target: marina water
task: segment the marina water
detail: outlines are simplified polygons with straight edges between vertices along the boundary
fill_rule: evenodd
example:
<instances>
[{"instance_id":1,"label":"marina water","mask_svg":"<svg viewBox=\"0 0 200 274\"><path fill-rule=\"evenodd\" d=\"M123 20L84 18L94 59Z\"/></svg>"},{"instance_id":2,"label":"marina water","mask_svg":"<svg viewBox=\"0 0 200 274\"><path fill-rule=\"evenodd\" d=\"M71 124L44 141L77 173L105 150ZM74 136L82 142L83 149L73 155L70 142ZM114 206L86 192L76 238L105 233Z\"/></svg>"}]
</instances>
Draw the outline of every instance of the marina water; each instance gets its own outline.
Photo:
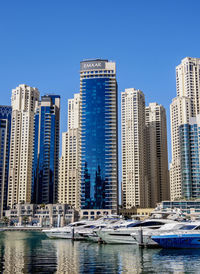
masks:
<instances>
[{"instance_id":1,"label":"marina water","mask_svg":"<svg viewBox=\"0 0 200 274\"><path fill-rule=\"evenodd\" d=\"M200 250L175 250L153 249L140 248L135 245L118 245L100 244L83 241L75 241L58 239L56 240L48 239L42 232L21 232L14 231L10 232L1 232L0 237L0 273L18 273L81 273L200 273Z\"/></svg>"}]
</instances>

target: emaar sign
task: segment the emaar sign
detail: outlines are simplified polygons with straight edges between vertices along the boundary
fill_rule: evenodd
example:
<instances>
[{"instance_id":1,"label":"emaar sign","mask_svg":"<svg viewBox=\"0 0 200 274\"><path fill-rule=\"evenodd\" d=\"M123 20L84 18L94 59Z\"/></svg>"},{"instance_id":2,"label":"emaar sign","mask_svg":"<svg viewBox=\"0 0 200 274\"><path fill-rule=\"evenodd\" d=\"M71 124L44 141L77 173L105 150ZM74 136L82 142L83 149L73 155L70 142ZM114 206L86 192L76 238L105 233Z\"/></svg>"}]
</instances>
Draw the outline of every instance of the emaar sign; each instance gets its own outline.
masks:
<instances>
[{"instance_id":1,"label":"emaar sign","mask_svg":"<svg viewBox=\"0 0 200 274\"><path fill-rule=\"evenodd\" d=\"M105 62L101 61L92 61L88 62L81 62L80 67L80 69L81 71L86 70L101 69L105 69Z\"/></svg>"}]
</instances>

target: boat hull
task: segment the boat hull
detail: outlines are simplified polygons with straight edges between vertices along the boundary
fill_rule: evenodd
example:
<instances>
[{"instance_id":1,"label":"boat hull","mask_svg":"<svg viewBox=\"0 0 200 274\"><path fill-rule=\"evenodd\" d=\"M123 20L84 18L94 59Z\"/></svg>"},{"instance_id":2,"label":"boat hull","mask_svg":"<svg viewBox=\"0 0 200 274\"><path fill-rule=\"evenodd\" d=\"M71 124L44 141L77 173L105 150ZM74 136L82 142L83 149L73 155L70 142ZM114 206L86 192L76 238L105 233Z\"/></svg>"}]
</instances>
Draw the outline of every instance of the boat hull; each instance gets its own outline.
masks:
<instances>
[{"instance_id":1,"label":"boat hull","mask_svg":"<svg viewBox=\"0 0 200 274\"><path fill-rule=\"evenodd\" d=\"M94 242L98 242L99 241L99 237L95 235L89 235L88 238L88 240Z\"/></svg>"},{"instance_id":2,"label":"boat hull","mask_svg":"<svg viewBox=\"0 0 200 274\"><path fill-rule=\"evenodd\" d=\"M158 243L152 240L151 235L143 235L143 241L142 245L147 247L156 246L154 247L158 246ZM140 236L136 234L133 236L132 234L133 240L134 238L137 243L138 244L140 245L139 237Z\"/></svg>"},{"instance_id":3,"label":"boat hull","mask_svg":"<svg viewBox=\"0 0 200 274\"><path fill-rule=\"evenodd\" d=\"M109 244L136 244L136 243L135 239L131 236L131 233L126 233L114 231L107 232L99 231L98 230L97 234L102 241Z\"/></svg>"},{"instance_id":4,"label":"boat hull","mask_svg":"<svg viewBox=\"0 0 200 274\"><path fill-rule=\"evenodd\" d=\"M153 240L159 244L159 246L163 247L164 248L200 248L200 234L180 234L178 235L168 235L152 236L152 240Z\"/></svg>"},{"instance_id":5,"label":"boat hull","mask_svg":"<svg viewBox=\"0 0 200 274\"><path fill-rule=\"evenodd\" d=\"M65 233L60 234L62 233L54 233L56 232L53 233L49 232L45 232L46 236L52 239L72 239L72 233L69 233L65 234L67 233L63 234Z\"/></svg>"}]
</instances>

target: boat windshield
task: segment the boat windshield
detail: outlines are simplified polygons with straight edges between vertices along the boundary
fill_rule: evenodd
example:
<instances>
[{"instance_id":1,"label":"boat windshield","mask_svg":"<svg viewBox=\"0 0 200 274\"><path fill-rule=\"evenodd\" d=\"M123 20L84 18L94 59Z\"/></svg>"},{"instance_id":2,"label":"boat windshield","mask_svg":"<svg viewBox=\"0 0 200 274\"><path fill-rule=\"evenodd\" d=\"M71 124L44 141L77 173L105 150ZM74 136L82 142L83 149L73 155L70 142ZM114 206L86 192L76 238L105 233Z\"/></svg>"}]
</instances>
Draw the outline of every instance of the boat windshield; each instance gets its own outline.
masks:
<instances>
[{"instance_id":1,"label":"boat windshield","mask_svg":"<svg viewBox=\"0 0 200 274\"><path fill-rule=\"evenodd\" d=\"M95 228L97 226L93 225L87 225L82 228Z\"/></svg>"},{"instance_id":2,"label":"boat windshield","mask_svg":"<svg viewBox=\"0 0 200 274\"><path fill-rule=\"evenodd\" d=\"M195 228L197 226L193 225L184 225L184 226L179 229L182 230L191 230Z\"/></svg>"},{"instance_id":3,"label":"boat windshield","mask_svg":"<svg viewBox=\"0 0 200 274\"><path fill-rule=\"evenodd\" d=\"M69 225L69 226L73 227L82 226L86 224L84 223L72 223L70 224Z\"/></svg>"},{"instance_id":4,"label":"boat windshield","mask_svg":"<svg viewBox=\"0 0 200 274\"><path fill-rule=\"evenodd\" d=\"M155 226L159 226L164 225L164 223L157 221L148 221L146 222L137 224L133 227L143 227L150 226L148 227Z\"/></svg>"},{"instance_id":5,"label":"boat windshield","mask_svg":"<svg viewBox=\"0 0 200 274\"><path fill-rule=\"evenodd\" d=\"M135 221L134 223L131 223L127 225L127 229L129 227L135 227L136 225Z\"/></svg>"}]
</instances>

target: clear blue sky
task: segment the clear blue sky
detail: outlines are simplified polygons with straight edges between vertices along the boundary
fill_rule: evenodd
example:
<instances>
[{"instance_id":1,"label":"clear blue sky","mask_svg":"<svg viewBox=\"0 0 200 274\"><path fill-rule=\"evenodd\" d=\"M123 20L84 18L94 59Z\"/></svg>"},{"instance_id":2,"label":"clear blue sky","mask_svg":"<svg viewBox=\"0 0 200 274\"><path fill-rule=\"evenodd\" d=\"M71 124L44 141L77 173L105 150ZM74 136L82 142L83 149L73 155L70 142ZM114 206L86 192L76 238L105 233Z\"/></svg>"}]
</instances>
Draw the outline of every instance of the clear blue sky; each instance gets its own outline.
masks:
<instances>
[{"instance_id":1,"label":"clear blue sky","mask_svg":"<svg viewBox=\"0 0 200 274\"><path fill-rule=\"evenodd\" d=\"M32 1L18 0L0 2L0 93L1 97L0 104L10 104L11 89L23 83L37 87L42 95L51 92L61 95L61 130L66 132L67 124L67 99L73 97L73 93L79 92L79 61L88 58L107 58L117 63L117 77L119 88L119 95L126 88L134 87L143 91L146 98L146 105L150 102L157 102L165 106L168 116L168 132L170 132L169 114L169 108L172 98L176 96L175 79L175 66L179 64L182 58L187 56L200 57L200 0L194 0L136 0L84 0L71 1L67 0L36 0ZM170 141L170 133L168 134L169 154L171 156Z\"/></svg>"}]
</instances>

